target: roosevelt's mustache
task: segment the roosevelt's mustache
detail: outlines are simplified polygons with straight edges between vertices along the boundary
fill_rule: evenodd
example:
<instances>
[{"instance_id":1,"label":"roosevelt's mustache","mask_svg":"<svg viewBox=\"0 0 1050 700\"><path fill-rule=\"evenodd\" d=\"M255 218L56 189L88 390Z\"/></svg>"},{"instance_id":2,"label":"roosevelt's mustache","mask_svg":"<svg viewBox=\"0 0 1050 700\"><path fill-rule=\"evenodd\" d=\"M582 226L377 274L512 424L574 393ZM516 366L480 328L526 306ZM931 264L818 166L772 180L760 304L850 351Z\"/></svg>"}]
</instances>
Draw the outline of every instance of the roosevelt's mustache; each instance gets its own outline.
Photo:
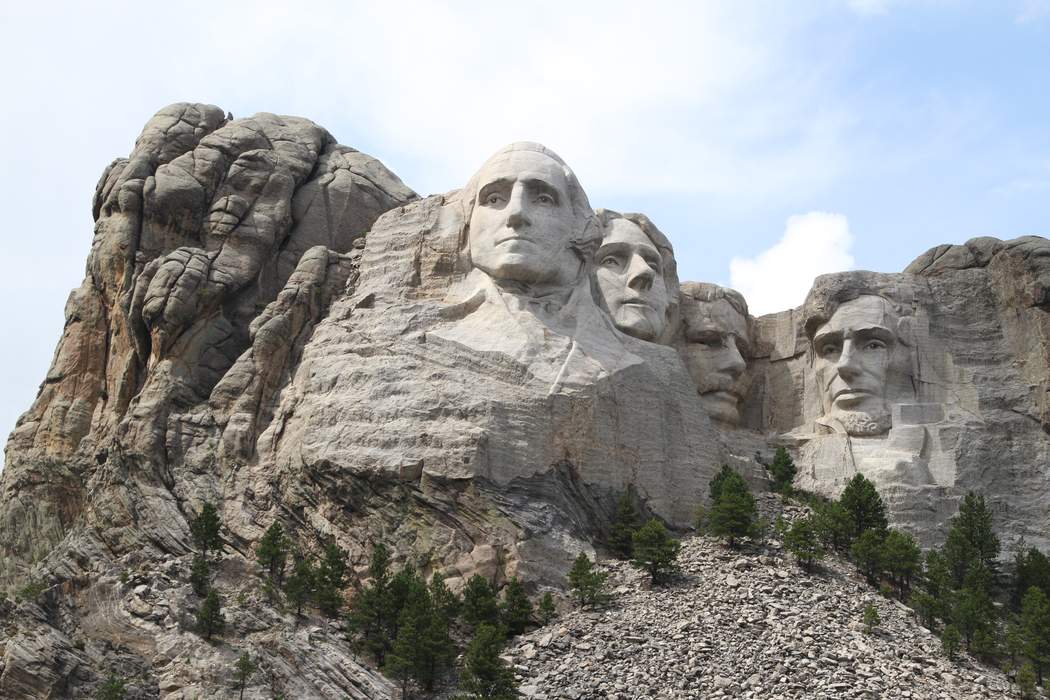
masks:
<instances>
[{"instance_id":1,"label":"roosevelt's mustache","mask_svg":"<svg viewBox=\"0 0 1050 700\"><path fill-rule=\"evenodd\" d=\"M715 373L704 378L702 393L708 393L718 391L725 391L737 395L741 394L738 386L739 378L733 378L721 373Z\"/></svg>"}]
</instances>

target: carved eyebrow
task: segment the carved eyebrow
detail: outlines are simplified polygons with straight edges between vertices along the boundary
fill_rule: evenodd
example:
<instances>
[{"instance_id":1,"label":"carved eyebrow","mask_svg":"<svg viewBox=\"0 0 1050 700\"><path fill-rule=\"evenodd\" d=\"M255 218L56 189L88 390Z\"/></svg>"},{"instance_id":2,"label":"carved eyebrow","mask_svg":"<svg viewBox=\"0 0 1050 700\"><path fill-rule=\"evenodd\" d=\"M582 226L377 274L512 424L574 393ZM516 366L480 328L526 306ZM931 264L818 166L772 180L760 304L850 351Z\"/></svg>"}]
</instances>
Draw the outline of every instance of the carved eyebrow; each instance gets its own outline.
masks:
<instances>
[{"instance_id":1,"label":"carved eyebrow","mask_svg":"<svg viewBox=\"0 0 1050 700\"><path fill-rule=\"evenodd\" d=\"M628 247L627 243L620 241L612 241L601 245L595 254L595 258L598 259L605 255L617 253L618 254L623 254Z\"/></svg>"},{"instance_id":2,"label":"carved eyebrow","mask_svg":"<svg viewBox=\"0 0 1050 700\"><path fill-rule=\"evenodd\" d=\"M478 198L480 199L494 189L505 189L512 185L513 181L508 178L500 178L489 182L478 189Z\"/></svg>"},{"instance_id":3,"label":"carved eyebrow","mask_svg":"<svg viewBox=\"0 0 1050 700\"><path fill-rule=\"evenodd\" d=\"M562 199L562 195L557 188L545 180L537 178L531 178L523 180L527 188L539 191L539 192L551 195L554 199L556 204L560 204Z\"/></svg>"},{"instance_id":4,"label":"carved eyebrow","mask_svg":"<svg viewBox=\"0 0 1050 700\"><path fill-rule=\"evenodd\" d=\"M831 341L841 342L843 334L842 331L827 331L822 333L818 333L813 339L812 343L814 347L816 347L826 342Z\"/></svg>"}]
</instances>

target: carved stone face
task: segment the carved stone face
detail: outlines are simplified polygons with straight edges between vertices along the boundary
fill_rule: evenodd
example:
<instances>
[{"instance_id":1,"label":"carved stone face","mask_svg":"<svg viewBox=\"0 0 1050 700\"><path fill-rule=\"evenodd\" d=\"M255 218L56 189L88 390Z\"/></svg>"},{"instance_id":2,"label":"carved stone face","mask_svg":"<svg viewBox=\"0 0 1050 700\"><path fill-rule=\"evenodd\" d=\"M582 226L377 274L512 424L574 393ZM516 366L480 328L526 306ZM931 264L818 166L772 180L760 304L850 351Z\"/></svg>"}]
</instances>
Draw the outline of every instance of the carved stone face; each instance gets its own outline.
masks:
<instances>
[{"instance_id":1,"label":"carved stone face","mask_svg":"<svg viewBox=\"0 0 1050 700\"><path fill-rule=\"evenodd\" d=\"M712 418L733 425L740 423L739 405L749 387L745 359L750 353L750 340L747 319L725 298L704 302L683 295L682 310L685 338L684 358L687 367L697 386L703 405Z\"/></svg>"},{"instance_id":2,"label":"carved stone face","mask_svg":"<svg viewBox=\"0 0 1050 700\"><path fill-rule=\"evenodd\" d=\"M886 300L877 296L865 295L840 305L829 321L815 330L812 343L814 370L822 395L825 418L839 423L848 434L861 436L881 434L890 428L890 415L886 400L887 390L899 340L897 333L898 317Z\"/></svg>"},{"instance_id":3,"label":"carved stone face","mask_svg":"<svg viewBox=\"0 0 1050 700\"><path fill-rule=\"evenodd\" d=\"M595 257L597 285L616 327L625 333L643 340L656 340L665 329L669 295L664 279L661 253L639 226L628 219L618 218L611 221Z\"/></svg>"},{"instance_id":4,"label":"carved stone face","mask_svg":"<svg viewBox=\"0 0 1050 700\"><path fill-rule=\"evenodd\" d=\"M513 150L500 152L486 163L476 177L477 192L469 224L469 249L472 263L495 279L532 284L542 283L561 284L573 282L582 263L569 247L576 221L572 208L565 167L543 153L526 150Z\"/></svg>"}]
</instances>

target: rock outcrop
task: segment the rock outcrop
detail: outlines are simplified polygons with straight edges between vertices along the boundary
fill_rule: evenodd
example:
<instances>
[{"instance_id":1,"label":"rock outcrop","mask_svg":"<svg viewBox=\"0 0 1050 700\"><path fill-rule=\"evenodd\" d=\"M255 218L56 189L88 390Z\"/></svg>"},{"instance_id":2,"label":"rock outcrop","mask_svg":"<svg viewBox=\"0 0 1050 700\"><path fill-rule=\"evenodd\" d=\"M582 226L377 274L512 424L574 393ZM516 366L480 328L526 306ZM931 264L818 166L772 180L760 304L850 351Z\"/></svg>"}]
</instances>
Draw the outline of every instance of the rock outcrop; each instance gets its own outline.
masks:
<instances>
[{"instance_id":1,"label":"rock outcrop","mask_svg":"<svg viewBox=\"0 0 1050 700\"><path fill-rule=\"evenodd\" d=\"M630 486L643 513L685 530L720 464L731 464L759 490L767 483L761 463L781 443L796 451L804 487L832 494L856 471L872 476L888 500L893 520L932 545L966 489L982 489L995 511L999 533L1048 547L1048 290L1050 243L1040 238L977 241L932 249L900 274L852 272L820 277L801 308L754 320L740 294L707 283L679 283L672 244L645 215L593 210L581 184L560 157L538 144L514 143L492 156L460 191L420 198L375 159L342 145L312 121L266 114L238 120L211 105L178 104L162 110L147 125L131 153L105 169L94 199L95 230L84 283L69 296L64 333L39 394L10 437L0 484L0 588L29 591L17 608L4 602L6 637L0 644L0 695L39 697L86 694L113 668L138 679L143 697L197 698L221 692L229 647L201 648L190 633L189 522L207 501L219 505L225 539L218 580L237 601L226 600L233 637L259 659L271 687L296 697L385 697L391 686L348 652L337 628L314 624L303 630L258 592L252 551L268 525L279 520L304 551L334 543L346 550L359 576L376 541L425 574L442 571L453 589L478 572L498 582L516 574L537 585L561 587L572 557L602 539L619 494Z\"/></svg>"}]
</instances>

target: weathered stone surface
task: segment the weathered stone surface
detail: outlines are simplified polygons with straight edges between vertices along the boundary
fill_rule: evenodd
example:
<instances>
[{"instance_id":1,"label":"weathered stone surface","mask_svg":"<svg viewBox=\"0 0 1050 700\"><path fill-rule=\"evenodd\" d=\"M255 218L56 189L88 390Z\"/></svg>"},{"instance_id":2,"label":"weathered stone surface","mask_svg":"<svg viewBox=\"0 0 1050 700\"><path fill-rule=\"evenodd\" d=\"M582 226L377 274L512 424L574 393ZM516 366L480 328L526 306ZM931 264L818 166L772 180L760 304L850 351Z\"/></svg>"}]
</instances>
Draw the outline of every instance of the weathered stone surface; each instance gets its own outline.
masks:
<instances>
[{"instance_id":1,"label":"weathered stone surface","mask_svg":"<svg viewBox=\"0 0 1050 700\"><path fill-rule=\"evenodd\" d=\"M1038 237L1011 240L977 239L961 246L941 246L922 255L901 274L850 272L818 277L805 304L798 309L760 318L757 322L760 356L754 364L760 387L748 410L761 415L760 426L782 434L781 440L798 451L801 486L834 495L858 471L873 479L890 505L893 522L910 529L927 546L943 539L945 521L955 513L957 500L969 490L984 492L996 517L996 527L1005 543L1018 536L1043 549L1050 547L1050 485L1047 393L1050 380L1050 321L1045 294L1050 242Z\"/></svg>"},{"instance_id":2,"label":"weathered stone surface","mask_svg":"<svg viewBox=\"0 0 1050 700\"><path fill-rule=\"evenodd\" d=\"M760 490L767 481L759 462L779 443L796 450L803 486L833 494L857 470L872 476L890 504L892 519L932 545L962 492L980 488L995 510L999 532L1047 548L1048 380L1049 242L1033 237L935 248L897 275L856 272L820 277L803 307L754 320L732 289L678 281L672 245L644 215L593 211L581 184L561 158L539 144L515 143L492 156L460 191L420 199L377 161L342 145L309 120L263 114L236 121L214 106L180 104L164 109L146 126L131 156L107 167L93 200L96 225L86 280L69 298L66 328L39 396L11 435L0 485L0 584L13 591L30 581L46 588L45 602L1 603L7 627L0 649L0 695L85 695L113 668L140 679L143 695L175 698L213 696L229 685L225 670L241 647L260 657L268 685L291 697L388 697L392 686L355 659L335 627L313 620L299 626L259 593L252 549L269 524L279 519L298 546L310 550L332 541L347 550L359 578L377 541L426 574L441 570L454 590L477 572L499 583L516 574L534 585L558 587L577 552L593 554L620 492L632 485L644 513L687 528L718 466L730 463ZM228 644L206 648L189 630L196 601L186 579L192 549L188 521L206 501L219 504L226 543L218 584L227 596ZM752 591L753 575L784 582L787 571L701 557L726 591ZM746 678L715 674L701 686L716 693L758 692L765 681L757 668ZM530 664L561 647L558 634L521 651ZM867 680L830 674L821 692L869 686ZM684 639L694 622L659 618ZM584 685L571 685L568 696L586 696Z\"/></svg>"}]
</instances>

